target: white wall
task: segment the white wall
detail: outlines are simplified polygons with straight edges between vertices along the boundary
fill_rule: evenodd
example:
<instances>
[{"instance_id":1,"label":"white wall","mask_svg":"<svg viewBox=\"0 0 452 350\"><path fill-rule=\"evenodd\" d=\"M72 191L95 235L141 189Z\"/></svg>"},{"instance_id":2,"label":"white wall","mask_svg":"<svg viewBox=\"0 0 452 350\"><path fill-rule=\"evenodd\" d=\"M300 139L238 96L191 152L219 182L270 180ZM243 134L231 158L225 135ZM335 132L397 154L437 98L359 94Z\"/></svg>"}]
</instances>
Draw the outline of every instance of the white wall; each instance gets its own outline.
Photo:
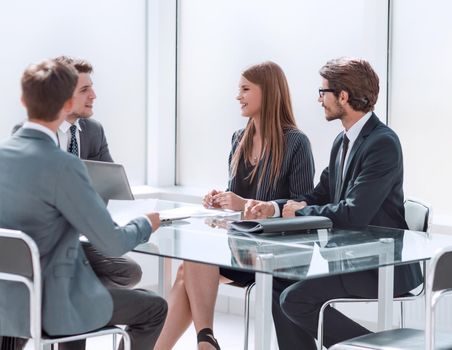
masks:
<instances>
[{"instance_id":1,"label":"white wall","mask_svg":"<svg viewBox=\"0 0 452 350\"><path fill-rule=\"evenodd\" d=\"M174 149L177 140L178 183L183 185L224 188L227 181L227 160L232 132L246 124L235 99L240 71L251 64L270 59L280 64L288 77L298 123L311 139L316 161L317 177L326 164L332 140L340 128L339 123L326 123L317 102L318 70L327 59L344 55L364 57L371 61L381 78L381 91L376 113L385 120L385 90L387 1L327 1L221 0L210 2L199 0L179 1L178 139L174 137L175 113L175 2L163 0L137 0L128 2L112 0L65 2L54 0L23 0L18 2L5 2L0 5L0 105L0 141L8 137L12 126L25 118L25 112L19 102L19 80L23 70L29 63L45 58L63 54L84 57L93 63L95 70L93 78L98 97L94 116L104 124L115 161L125 164L132 184L172 185L174 180ZM449 153L452 146L449 130L452 126L452 113L448 105L452 80L452 27L449 20L452 4L446 0L392 0L393 8L389 123L400 136L405 156L405 191L407 195L421 198L433 203L436 224L452 225L449 200L452 194L448 180L452 169Z\"/></svg>"},{"instance_id":2,"label":"white wall","mask_svg":"<svg viewBox=\"0 0 452 350\"><path fill-rule=\"evenodd\" d=\"M94 117L104 124L112 155L117 162L124 163L132 184L141 184L145 182L145 151L146 146L145 113L145 23L146 17L145 0L126 1L116 0L80 0L71 2L52 0L20 0L0 3L0 106L0 141L9 136L11 128L26 117L25 111L19 103L21 74L27 65L45 58L64 54L88 59L94 66L94 85L98 98L95 103Z\"/></svg>"},{"instance_id":3,"label":"white wall","mask_svg":"<svg viewBox=\"0 0 452 350\"><path fill-rule=\"evenodd\" d=\"M392 48L391 91L389 123L399 135L403 146L405 171L404 187L406 195L413 196L429 201L433 206L434 220L441 224L445 221L452 225L452 213L451 208L452 186L451 180L452 168L452 139L451 135L452 125L452 110L450 106L452 99L452 29L451 21L452 2L445 0L398 0L393 2Z\"/></svg>"},{"instance_id":4,"label":"white wall","mask_svg":"<svg viewBox=\"0 0 452 350\"><path fill-rule=\"evenodd\" d=\"M318 103L318 88L321 82L318 70L329 59L344 56L362 57L370 61L379 75L381 91L376 111L385 121L386 95L386 49L387 27L387 2L376 0L370 1L352 0L339 2L332 0L321 1L227 0L218 1L184 0L180 2L179 40L178 45L179 60L178 81L178 163L178 184L192 186L225 188L227 181L227 160L232 132L245 126L246 120L240 114L239 105L235 98L241 71L249 65L271 59L281 65L288 79L298 125L310 137L316 162L316 172L317 178L327 164L332 141L341 128L340 122L326 123L322 109Z\"/></svg>"}]
</instances>

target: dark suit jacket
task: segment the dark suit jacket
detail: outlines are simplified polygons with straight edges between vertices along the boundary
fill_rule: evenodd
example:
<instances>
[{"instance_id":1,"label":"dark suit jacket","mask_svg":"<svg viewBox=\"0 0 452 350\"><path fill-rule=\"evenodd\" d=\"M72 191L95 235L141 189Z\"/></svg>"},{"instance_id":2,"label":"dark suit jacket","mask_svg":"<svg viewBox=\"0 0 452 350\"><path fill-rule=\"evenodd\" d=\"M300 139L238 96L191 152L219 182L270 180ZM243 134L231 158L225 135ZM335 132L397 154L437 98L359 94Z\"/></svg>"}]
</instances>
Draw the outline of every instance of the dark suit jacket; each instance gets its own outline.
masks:
<instances>
[{"instance_id":1,"label":"dark suit jacket","mask_svg":"<svg viewBox=\"0 0 452 350\"><path fill-rule=\"evenodd\" d=\"M305 193L311 192L313 188L314 166L314 161L309 140L306 135L299 130L294 129L285 131L284 136L285 150L279 179L271 178L270 168L271 162L271 157L268 163L267 168L263 170L263 163L260 164L257 176L264 172L263 180L261 185L257 190L255 199L264 201L273 200L280 198L289 198L294 199ZM231 171L231 160L243 136L244 128L234 133L232 139L232 148L229 157L229 171ZM244 180L236 177L230 177L228 185L228 190L236 193L237 182Z\"/></svg>"},{"instance_id":2,"label":"dark suit jacket","mask_svg":"<svg viewBox=\"0 0 452 350\"><path fill-rule=\"evenodd\" d=\"M407 225L404 218L403 169L403 158L400 142L394 131L380 121L373 113L362 129L351 150L346 166L344 179L339 202L334 204L336 179L342 138L342 132L334 141L328 166L323 172L319 183L311 193L301 196L296 200L308 202L308 206L296 212L296 215L317 215L329 217L333 221L334 227L353 228L361 228L371 225L407 229ZM364 297L374 297L377 283L377 271L370 271L353 274L347 274L343 276L344 284L351 294ZM418 264L414 264L395 268L395 289L396 295L406 293L421 283L421 272ZM277 201L281 208L286 201Z\"/></svg>"},{"instance_id":3,"label":"dark suit jacket","mask_svg":"<svg viewBox=\"0 0 452 350\"><path fill-rule=\"evenodd\" d=\"M82 159L99 161L110 162L114 162L110 154L106 137L101 123L94 119L90 118L80 118L79 122L81 130L80 135L80 158ZM14 126L12 132L13 134L23 126L23 122Z\"/></svg>"}]
</instances>

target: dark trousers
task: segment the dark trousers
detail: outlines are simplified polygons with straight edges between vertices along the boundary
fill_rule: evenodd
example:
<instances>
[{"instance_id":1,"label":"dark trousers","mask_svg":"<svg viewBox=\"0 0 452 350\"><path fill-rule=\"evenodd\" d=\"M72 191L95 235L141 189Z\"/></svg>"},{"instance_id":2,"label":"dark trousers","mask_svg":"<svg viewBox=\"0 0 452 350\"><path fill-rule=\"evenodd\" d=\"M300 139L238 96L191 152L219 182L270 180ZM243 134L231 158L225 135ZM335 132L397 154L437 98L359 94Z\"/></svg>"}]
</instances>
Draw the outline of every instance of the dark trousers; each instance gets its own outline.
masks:
<instances>
[{"instance_id":1,"label":"dark trousers","mask_svg":"<svg viewBox=\"0 0 452 350\"><path fill-rule=\"evenodd\" d=\"M167 312L167 304L165 300L152 292L138 289L134 290L118 289L110 289L114 306L113 315L108 325L127 325L126 330L130 336L132 350L148 350L153 348L163 327ZM60 344L58 349L67 350L83 350L85 347L85 340ZM121 341L119 349L123 349L123 345Z\"/></svg>"},{"instance_id":2,"label":"dark trousers","mask_svg":"<svg viewBox=\"0 0 452 350\"><path fill-rule=\"evenodd\" d=\"M353 297L345 289L339 275L297 282L281 279L274 279L273 298L272 308L279 349L284 350L294 349L313 350L317 349L315 341L317 334L317 329L320 307L328 300L343 297ZM339 342L358 336L370 333L371 332L333 308L329 307L324 312L324 344L327 348Z\"/></svg>"},{"instance_id":3,"label":"dark trousers","mask_svg":"<svg viewBox=\"0 0 452 350\"><path fill-rule=\"evenodd\" d=\"M92 268L101 282L108 288L132 288L141 280L142 272L140 265L133 260L126 256L118 257L106 257L88 242L83 242L82 245L85 254Z\"/></svg>"}]
</instances>

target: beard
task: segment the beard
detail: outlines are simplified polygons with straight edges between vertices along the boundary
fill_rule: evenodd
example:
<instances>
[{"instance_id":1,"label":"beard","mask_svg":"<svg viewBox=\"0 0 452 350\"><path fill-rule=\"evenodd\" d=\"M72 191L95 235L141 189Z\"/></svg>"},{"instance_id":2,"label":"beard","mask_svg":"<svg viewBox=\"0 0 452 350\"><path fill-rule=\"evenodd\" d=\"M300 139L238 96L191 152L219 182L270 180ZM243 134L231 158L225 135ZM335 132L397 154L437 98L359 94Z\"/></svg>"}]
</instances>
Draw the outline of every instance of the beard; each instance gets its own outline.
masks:
<instances>
[{"instance_id":1,"label":"beard","mask_svg":"<svg viewBox=\"0 0 452 350\"><path fill-rule=\"evenodd\" d=\"M325 117L327 121L332 121L337 119L342 120L345 114L345 112L344 108L340 105L338 101L336 101L334 106L330 107L327 107L323 105L325 113Z\"/></svg>"},{"instance_id":2,"label":"beard","mask_svg":"<svg viewBox=\"0 0 452 350\"><path fill-rule=\"evenodd\" d=\"M69 117L75 119L84 118L88 118L92 116L93 114L93 112L91 111L74 111L69 114Z\"/></svg>"}]
</instances>

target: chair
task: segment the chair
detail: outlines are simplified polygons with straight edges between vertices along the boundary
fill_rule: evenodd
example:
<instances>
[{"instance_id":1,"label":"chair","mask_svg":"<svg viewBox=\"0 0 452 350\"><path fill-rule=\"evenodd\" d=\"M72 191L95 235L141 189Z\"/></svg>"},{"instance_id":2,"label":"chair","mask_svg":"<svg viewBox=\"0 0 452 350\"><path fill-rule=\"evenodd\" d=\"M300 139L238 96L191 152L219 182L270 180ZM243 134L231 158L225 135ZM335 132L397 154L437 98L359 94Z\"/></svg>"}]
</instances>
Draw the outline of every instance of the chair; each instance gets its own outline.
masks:
<instances>
[{"instance_id":1,"label":"chair","mask_svg":"<svg viewBox=\"0 0 452 350\"><path fill-rule=\"evenodd\" d=\"M431 261L427 277L426 288L426 302L425 309L426 321L425 332L422 330L403 328L379 332L358 337L336 344L329 349L332 350L357 350L361 349L390 350L428 350L439 349L443 350L452 349L452 338L450 333L437 333L435 337L435 312L439 301L443 296L452 294L452 246L438 250Z\"/></svg>"},{"instance_id":2,"label":"chair","mask_svg":"<svg viewBox=\"0 0 452 350\"><path fill-rule=\"evenodd\" d=\"M421 231L427 234L431 220L431 214L432 210L430 205L415 199L406 199L404 203L405 211L405 219L410 230L417 231ZM318 349L322 350L323 346L323 318L325 309L335 303L375 302L377 302L377 299L351 298L339 298L330 300L324 303L321 308L319 314L317 339ZM422 289L415 294L407 293L409 294L399 297L393 299L400 302L400 326L404 328L404 313L403 302L415 300L420 297L424 297L424 290L426 279L425 273L426 269L426 262L423 262L424 280Z\"/></svg>"},{"instance_id":3,"label":"chair","mask_svg":"<svg viewBox=\"0 0 452 350\"><path fill-rule=\"evenodd\" d=\"M252 282L247 285L245 285L238 283L233 282L228 284L230 286L242 288L246 289L245 290L245 295L244 300L245 298L244 309L244 350L248 350L249 325L250 319L250 304L251 292L254 286L255 286L255 282Z\"/></svg>"},{"instance_id":4,"label":"chair","mask_svg":"<svg viewBox=\"0 0 452 350\"><path fill-rule=\"evenodd\" d=\"M248 343L249 329L250 309L250 298L252 289L255 285L255 282L251 283L245 287L245 296L244 317L244 350L248 350Z\"/></svg>"},{"instance_id":5,"label":"chair","mask_svg":"<svg viewBox=\"0 0 452 350\"><path fill-rule=\"evenodd\" d=\"M32 238L25 234L19 231L0 229L0 280L12 281L22 283L26 286L29 292L30 304L30 333L34 343L34 349L40 350L53 344L78 340L110 334L113 335L113 345L116 349L116 335L122 335L123 337L125 350L130 350L130 337L125 331L118 327L107 327L86 333L61 337L50 337L42 334L41 317L41 276L40 257L38 249Z\"/></svg>"}]
</instances>

